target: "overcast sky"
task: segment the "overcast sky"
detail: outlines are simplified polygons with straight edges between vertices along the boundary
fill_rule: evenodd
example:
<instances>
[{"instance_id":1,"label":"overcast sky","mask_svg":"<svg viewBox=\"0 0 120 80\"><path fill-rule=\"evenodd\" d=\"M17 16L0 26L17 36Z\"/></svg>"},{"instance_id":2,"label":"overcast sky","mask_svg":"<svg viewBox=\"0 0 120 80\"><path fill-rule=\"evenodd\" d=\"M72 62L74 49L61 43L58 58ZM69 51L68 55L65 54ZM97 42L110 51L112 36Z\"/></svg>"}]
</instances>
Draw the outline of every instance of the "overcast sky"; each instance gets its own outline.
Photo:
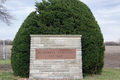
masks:
<instances>
[{"instance_id":1,"label":"overcast sky","mask_svg":"<svg viewBox=\"0 0 120 80\"><path fill-rule=\"evenodd\" d=\"M120 0L80 0L83 2L89 7L94 15L94 16L98 22L99 25L101 29L104 39L104 41L118 41L119 38L120 40ZM14 23L10 26L8 26L4 23L0 21L0 39L5 40L5 39L9 39L13 40L15 36L16 33L20 27L23 22L29 14L31 12L35 10L35 6L34 6L36 1L40 2L43 0L8 0L5 4L5 6L9 9L11 14L14 16L15 16L16 20L13 20L12 23Z\"/></svg>"}]
</instances>

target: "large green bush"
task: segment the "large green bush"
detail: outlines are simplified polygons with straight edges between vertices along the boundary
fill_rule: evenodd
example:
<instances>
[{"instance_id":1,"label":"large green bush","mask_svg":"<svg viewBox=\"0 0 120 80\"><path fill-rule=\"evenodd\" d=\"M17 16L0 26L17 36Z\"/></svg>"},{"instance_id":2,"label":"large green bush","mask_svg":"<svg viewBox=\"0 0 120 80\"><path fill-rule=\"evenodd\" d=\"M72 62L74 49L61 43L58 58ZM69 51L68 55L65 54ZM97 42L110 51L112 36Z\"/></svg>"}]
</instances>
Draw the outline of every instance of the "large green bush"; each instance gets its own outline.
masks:
<instances>
[{"instance_id":1,"label":"large green bush","mask_svg":"<svg viewBox=\"0 0 120 80\"><path fill-rule=\"evenodd\" d=\"M96 74L101 73L104 63L103 58L104 60L104 51L105 49L103 43L103 37L100 28L91 11L84 3L78 0L47 0L49 1L42 0L44 1L40 3L36 3L36 11L31 13L26 19L21 26L14 39L13 43L11 59L12 68L14 72L15 75L18 75L24 77L28 77L29 75L29 65L30 47L30 34L55 35L82 35L82 55L83 67L83 71L84 75L87 74Z\"/></svg>"}]
</instances>

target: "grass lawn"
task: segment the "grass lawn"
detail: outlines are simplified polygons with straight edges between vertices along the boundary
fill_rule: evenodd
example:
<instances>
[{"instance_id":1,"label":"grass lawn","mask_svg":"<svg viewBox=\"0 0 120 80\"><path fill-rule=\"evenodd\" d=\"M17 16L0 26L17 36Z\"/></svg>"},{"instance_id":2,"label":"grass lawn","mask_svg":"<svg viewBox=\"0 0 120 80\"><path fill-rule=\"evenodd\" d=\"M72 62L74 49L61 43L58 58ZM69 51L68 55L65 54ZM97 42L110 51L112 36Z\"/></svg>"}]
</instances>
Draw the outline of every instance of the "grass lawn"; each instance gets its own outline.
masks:
<instances>
[{"instance_id":1,"label":"grass lawn","mask_svg":"<svg viewBox=\"0 0 120 80\"><path fill-rule=\"evenodd\" d=\"M12 70L6 71L0 69L0 80L17 80L18 78L19 77L15 77L13 74ZM12 61L8 59L6 60L0 60L0 65L4 65L12 63L10 62Z\"/></svg>"},{"instance_id":2,"label":"grass lawn","mask_svg":"<svg viewBox=\"0 0 120 80\"><path fill-rule=\"evenodd\" d=\"M85 78L82 80L120 80L120 69L115 69L107 68L103 68L103 70L102 75L93 75L92 77L90 76L83 77ZM13 74L12 70L8 71L4 71L4 72L0 70L0 80L16 80L21 77L15 77ZM0 60L0 65L3 64L10 64L10 60Z\"/></svg>"},{"instance_id":3,"label":"grass lawn","mask_svg":"<svg viewBox=\"0 0 120 80\"><path fill-rule=\"evenodd\" d=\"M6 71L0 69L0 80L18 80L18 77L15 77L13 74L12 70ZM11 62L11 60L9 59L5 60L0 60L0 65L10 64Z\"/></svg>"},{"instance_id":4,"label":"grass lawn","mask_svg":"<svg viewBox=\"0 0 120 80\"><path fill-rule=\"evenodd\" d=\"M5 60L0 60L0 64L10 64L11 62L11 60L9 59Z\"/></svg>"},{"instance_id":5,"label":"grass lawn","mask_svg":"<svg viewBox=\"0 0 120 80\"><path fill-rule=\"evenodd\" d=\"M85 77L84 80L120 80L120 69L115 69L107 68L103 68L103 70L102 75L93 75L92 77L90 76Z\"/></svg>"},{"instance_id":6,"label":"grass lawn","mask_svg":"<svg viewBox=\"0 0 120 80\"><path fill-rule=\"evenodd\" d=\"M19 78L14 76L13 77L13 72L11 71L7 71L9 72L4 72L0 73L0 80L17 80Z\"/></svg>"}]
</instances>

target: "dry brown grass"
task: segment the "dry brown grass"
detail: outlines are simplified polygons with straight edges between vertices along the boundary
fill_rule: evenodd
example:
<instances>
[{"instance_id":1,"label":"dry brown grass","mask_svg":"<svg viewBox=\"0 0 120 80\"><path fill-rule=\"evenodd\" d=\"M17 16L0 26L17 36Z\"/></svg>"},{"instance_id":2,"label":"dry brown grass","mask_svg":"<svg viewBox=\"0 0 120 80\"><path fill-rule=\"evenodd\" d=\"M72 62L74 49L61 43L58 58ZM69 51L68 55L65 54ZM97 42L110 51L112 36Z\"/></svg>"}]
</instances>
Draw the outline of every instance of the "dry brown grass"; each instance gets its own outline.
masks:
<instances>
[{"instance_id":1,"label":"dry brown grass","mask_svg":"<svg viewBox=\"0 0 120 80\"><path fill-rule=\"evenodd\" d=\"M105 50L106 48L105 53L109 54L108 53L110 54L119 53L120 53L120 46L105 46Z\"/></svg>"}]
</instances>

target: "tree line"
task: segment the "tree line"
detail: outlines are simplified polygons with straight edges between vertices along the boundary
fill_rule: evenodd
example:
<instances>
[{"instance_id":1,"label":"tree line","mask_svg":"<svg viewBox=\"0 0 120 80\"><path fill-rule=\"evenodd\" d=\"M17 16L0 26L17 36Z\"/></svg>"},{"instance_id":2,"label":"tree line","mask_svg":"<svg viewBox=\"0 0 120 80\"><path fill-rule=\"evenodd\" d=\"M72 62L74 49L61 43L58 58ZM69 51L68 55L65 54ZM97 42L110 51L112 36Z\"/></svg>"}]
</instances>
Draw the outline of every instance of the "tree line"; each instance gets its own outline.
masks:
<instances>
[{"instance_id":1,"label":"tree line","mask_svg":"<svg viewBox=\"0 0 120 80\"><path fill-rule=\"evenodd\" d=\"M117 42L111 41L109 42L104 42L104 45L107 46L120 46L120 42Z\"/></svg>"},{"instance_id":2,"label":"tree line","mask_svg":"<svg viewBox=\"0 0 120 80\"><path fill-rule=\"evenodd\" d=\"M3 41L4 41L5 45L12 45L12 43L13 41L8 39L7 40L0 40L0 45L3 45Z\"/></svg>"}]
</instances>

